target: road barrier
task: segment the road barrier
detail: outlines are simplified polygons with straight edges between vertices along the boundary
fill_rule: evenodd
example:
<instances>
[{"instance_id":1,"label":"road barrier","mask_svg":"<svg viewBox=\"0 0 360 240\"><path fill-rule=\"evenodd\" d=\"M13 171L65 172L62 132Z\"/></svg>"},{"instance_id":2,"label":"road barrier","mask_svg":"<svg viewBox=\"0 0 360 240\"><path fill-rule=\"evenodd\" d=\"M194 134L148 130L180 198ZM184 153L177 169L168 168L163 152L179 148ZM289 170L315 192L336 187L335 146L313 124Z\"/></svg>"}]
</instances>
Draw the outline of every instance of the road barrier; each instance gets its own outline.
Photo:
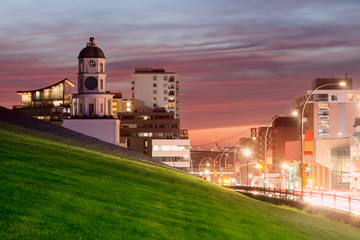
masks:
<instances>
[{"instance_id":1,"label":"road barrier","mask_svg":"<svg viewBox=\"0 0 360 240\"><path fill-rule=\"evenodd\" d=\"M310 203L316 205L320 205L326 207L332 208L350 213L360 215L360 198L353 197L350 195L341 194L333 192L304 191L303 202ZM258 187L242 186L228 186L224 185L224 187L234 190L238 192L243 192L255 194L260 194L264 195L268 197L286 199L296 201L301 201L301 191L291 189L269 188Z\"/></svg>"}]
</instances>

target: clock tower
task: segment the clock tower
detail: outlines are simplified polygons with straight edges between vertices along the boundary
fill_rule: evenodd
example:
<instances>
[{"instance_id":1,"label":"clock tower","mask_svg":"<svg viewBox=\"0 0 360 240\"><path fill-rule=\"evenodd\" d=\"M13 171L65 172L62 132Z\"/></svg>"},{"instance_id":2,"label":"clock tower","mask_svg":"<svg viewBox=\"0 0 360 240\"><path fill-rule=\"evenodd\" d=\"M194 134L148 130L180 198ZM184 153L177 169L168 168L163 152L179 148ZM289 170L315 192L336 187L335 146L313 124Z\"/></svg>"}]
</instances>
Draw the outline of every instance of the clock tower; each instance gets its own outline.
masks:
<instances>
[{"instance_id":1,"label":"clock tower","mask_svg":"<svg viewBox=\"0 0 360 240\"><path fill-rule=\"evenodd\" d=\"M103 51L97 47L97 43L93 42L96 40L92 37L91 37L85 48L80 52L78 59L78 93L105 93L105 80L106 76L105 69L105 64L106 60Z\"/></svg>"},{"instance_id":2,"label":"clock tower","mask_svg":"<svg viewBox=\"0 0 360 240\"><path fill-rule=\"evenodd\" d=\"M72 102L71 115L81 117L96 117L111 116L113 115L112 108L112 102L113 94L106 93L106 78L105 67L106 59L104 53L98 46L93 37L91 37L85 48L80 51L78 58L78 94L72 94Z\"/></svg>"}]
</instances>

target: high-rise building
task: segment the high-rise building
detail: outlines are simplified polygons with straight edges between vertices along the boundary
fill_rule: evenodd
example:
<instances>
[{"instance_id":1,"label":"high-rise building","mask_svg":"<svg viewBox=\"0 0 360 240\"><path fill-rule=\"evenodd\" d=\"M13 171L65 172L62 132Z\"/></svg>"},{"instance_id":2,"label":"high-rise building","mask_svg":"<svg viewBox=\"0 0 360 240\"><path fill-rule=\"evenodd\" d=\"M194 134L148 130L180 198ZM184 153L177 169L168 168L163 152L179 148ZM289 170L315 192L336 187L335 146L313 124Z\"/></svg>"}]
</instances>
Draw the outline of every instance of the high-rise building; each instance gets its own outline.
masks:
<instances>
[{"instance_id":1,"label":"high-rise building","mask_svg":"<svg viewBox=\"0 0 360 240\"><path fill-rule=\"evenodd\" d=\"M151 111L155 108L165 108L166 111L174 114L174 118L179 118L179 83L175 78L179 75L174 72L167 72L163 69L149 68L136 68L134 73L132 75L133 79L132 84L132 91L131 98L133 101L134 109L139 112L146 112Z\"/></svg>"},{"instance_id":2,"label":"high-rise building","mask_svg":"<svg viewBox=\"0 0 360 240\"><path fill-rule=\"evenodd\" d=\"M322 78L313 80L313 85L314 89L319 86L329 83L335 83L343 81L347 82L345 87L343 87L334 85L326 86L316 91L312 96L305 107L304 118L304 129L314 130L314 139L320 139L335 138L339 137L339 134L354 134L354 123L356 118L360 116L360 110L359 106L360 98L360 91L352 88L352 78ZM308 91L298 96L294 100L294 108L301 110L307 95L312 91L308 89Z\"/></svg>"}]
</instances>

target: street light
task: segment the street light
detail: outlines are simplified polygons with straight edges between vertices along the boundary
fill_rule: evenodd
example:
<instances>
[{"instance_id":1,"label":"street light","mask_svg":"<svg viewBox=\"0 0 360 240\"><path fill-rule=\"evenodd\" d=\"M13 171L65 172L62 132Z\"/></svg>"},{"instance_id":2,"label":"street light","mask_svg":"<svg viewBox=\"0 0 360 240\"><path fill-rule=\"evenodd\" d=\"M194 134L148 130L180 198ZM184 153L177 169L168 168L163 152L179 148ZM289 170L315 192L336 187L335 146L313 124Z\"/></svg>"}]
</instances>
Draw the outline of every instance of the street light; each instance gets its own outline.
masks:
<instances>
[{"instance_id":1,"label":"street light","mask_svg":"<svg viewBox=\"0 0 360 240\"><path fill-rule=\"evenodd\" d=\"M237 149L240 145L241 147L240 143L245 140L250 138L241 138L237 143L234 150L234 176L236 179L236 172L235 168L236 158ZM239 168L240 182L241 180L241 172ZM254 140L256 140L256 138L251 138Z\"/></svg>"},{"instance_id":2,"label":"street light","mask_svg":"<svg viewBox=\"0 0 360 240\"><path fill-rule=\"evenodd\" d=\"M251 151L249 149L245 149L244 152L244 154L247 158L247 188L249 186L248 182L249 178L248 168L248 164L249 156L251 155Z\"/></svg>"},{"instance_id":3,"label":"street light","mask_svg":"<svg viewBox=\"0 0 360 240\"><path fill-rule=\"evenodd\" d=\"M257 163L255 167L257 169L258 169L259 174L258 175L258 180L259 178L258 182L259 187L261 185L260 182L260 170L262 169L262 165L258 163Z\"/></svg>"},{"instance_id":4,"label":"street light","mask_svg":"<svg viewBox=\"0 0 360 240\"><path fill-rule=\"evenodd\" d=\"M346 84L346 82L342 82L338 83L332 83L324 84L316 88L309 93L306 98L302 107L301 114L301 153L301 164L303 164L304 148L304 133L303 135L304 130L303 121L305 108L307 103L314 92L323 87L333 85L345 86ZM303 181L304 175L301 176L301 200L303 200L303 188L304 190Z\"/></svg>"},{"instance_id":5,"label":"street light","mask_svg":"<svg viewBox=\"0 0 360 240\"><path fill-rule=\"evenodd\" d=\"M208 159L212 160L212 158L210 157L206 157L202 159L201 160L199 164L199 175L202 175L200 174L201 168L201 164L204 160Z\"/></svg>"},{"instance_id":6,"label":"street light","mask_svg":"<svg viewBox=\"0 0 360 240\"><path fill-rule=\"evenodd\" d=\"M264 163L265 167L264 176L264 181L263 186L265 189L266 185L267 177L268 173L267 164L267 138L269 129L273 121L279 117L284 116L282 115L287 115L287 113L283 113L285 114L278 114L274 116L268 124L265 134L264 141ZM297 111L293 111L292 114L293 116L297 116Z\"/></svg>"}]
</instances>

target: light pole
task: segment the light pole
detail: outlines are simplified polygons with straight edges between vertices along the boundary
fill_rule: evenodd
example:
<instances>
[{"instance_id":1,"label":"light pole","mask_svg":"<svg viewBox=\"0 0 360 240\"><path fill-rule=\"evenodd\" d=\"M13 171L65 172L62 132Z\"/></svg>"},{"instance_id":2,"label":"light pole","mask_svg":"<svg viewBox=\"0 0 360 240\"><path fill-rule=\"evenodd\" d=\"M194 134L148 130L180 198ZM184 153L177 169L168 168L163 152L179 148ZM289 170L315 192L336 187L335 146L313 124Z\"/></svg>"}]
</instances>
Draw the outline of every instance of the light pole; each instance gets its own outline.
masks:
<instances>
[{"instance_id":1,"label":"light pole","mask_svg":"<svg viewBox=\"0 0 360 240\"><path fill-rule=\"evenodd\" d=\"M261 186L260 179L260 171L262 167L262 165L258 163L257 163L255 167L257 170L258 168L258 177L259 181L258 179L258 185Z\"/></svg>"},{"instance_id":2,"label":"light pole","mask_svg":"<svg viewBox=\"0 0 360 240\"><path fill-rule=\"evenodd\" d=\"M269 129L273 121L279 117L280 117L287 114L288 113L283 113L285 114L279 114L274 116L268 124L267 128L266 129L264 140L264 163L265 167L264 176L264 181L263 186L265 189L266 185L267 177L268 173L267 164L267 138ZM298 112L294 111L292 113L293 116L296 116Z\"/></svg>"},{"instance_id":3,"label":"light pole","mask_svg":"<svg viewBox=\"0 0 360 240\"><path fill-rule=\"evenodd\" d=\"M247 160L247 178L246 176L247 182L247 188L249 186L248 182L249 178L248 167L249 163L248 165L249 156L251 155L251 151L249 149L245 149L244 154L246 156Z\"/></svg>"},{"instance_id":4,"label":"light pole","mask_svg":"<svg viewBox=\"0 0 360 240\"><path fill-rule=\"evenodd\" d=\"M200 174L201 168L201 164L204 160L208 159L212 160L212 158L210 157L206 157L202 159L201 160L199 164L199 176Z\"/></svg>"},{"instance_id":5,"label":"light pole","mask_svg":"<svg viewBox=\"0 0 360 240\"><path fill-rule=\"evenodd\" d=\"M305 108L307 103L314 92L323 87L332 85L336 85L345 86L346 84L346 82L341 82L337 83L332 83L324 84L316 88L309 93L306 98L303 105L302 104L301 117L301 133L300 131L301 139L301 165L303 165L304 147L304 133L303 135L304 130L303 121ZM304 175L302 175L301 177L300 175L301 181L301 200L303 200L303 190L304 186L303 185L303 181Z\"/></svg>"},{"instance_id":6,"label":"light pole","mask_svg":"<svg viewBox=\"0 0 360 240\"><path fill-rule=\"evenodd\" d=\"M249 138L241 138L237 143L234 150L234 176L236 179L236 173L235 169L236 157L237 149L240 145L241 147L240 143L245 140ZM239 168L240 182L241 185L241 172ZM256 140L256 138L253 138L253 140Z\"/></svg>"}]
</instances>

